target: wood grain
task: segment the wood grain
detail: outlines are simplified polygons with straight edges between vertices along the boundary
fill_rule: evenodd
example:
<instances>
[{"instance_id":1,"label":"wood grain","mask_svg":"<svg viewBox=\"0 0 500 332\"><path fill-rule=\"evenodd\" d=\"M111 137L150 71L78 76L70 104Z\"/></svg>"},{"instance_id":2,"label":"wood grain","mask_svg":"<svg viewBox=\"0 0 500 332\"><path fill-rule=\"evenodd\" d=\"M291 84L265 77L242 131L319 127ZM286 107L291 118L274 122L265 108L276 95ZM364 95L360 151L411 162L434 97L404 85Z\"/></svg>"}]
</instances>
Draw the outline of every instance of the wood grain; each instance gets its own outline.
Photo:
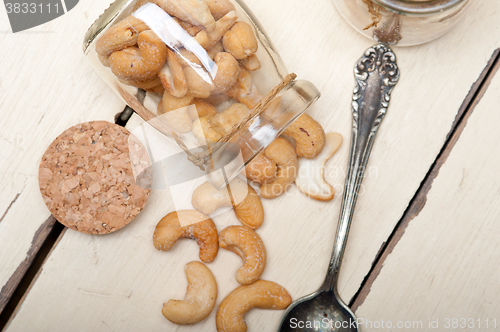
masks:
<instances>
[{"instance_id":1,"label":"wood grain","mask_svg":"<svg viewBox=\"0 0 500 332\"><path fill-rule=\"evenodd\" d=\"M53 139L70 126L89 120L103 120L112 121L115 114L123 110L124 105L101 80L86 61L81 48L84 33L93 21L109 4L94 1L93 5L82 10L76 9L51 22L24 32L14 34L10 31L9 22L5 10L0 10L0 42L3 50L0 56L0 100L2 120L0 124L0 149L2 153L0 160L0 259L0 307L1 311L38 251L53 223L38 190L38 165L43 153Z\"/></svg>"},{"instance_id":2,"label":"wood grain","mask_svg":"<svg viewBox=\"0 0 500 332\"><path fill-rule=\"evenodd\" d=\"M369 294L372 284L378 276L385 262L403 236L409 224L425 207L427 200L427 196L432 187L434 181L439 174L441 168L446 161L456 143L467 124L468 119L481 100L488 88L500 65L500 49L495 51L492 57L480 77L473 86L461 107L454 122L441 151L420 186L404 214L386 243L379 252L371 270L365 279L357 294L352 299L350 305L353 311L356 311Z\"/></svg>"},{"instance_id":3,"label":"wood grain","mask_svg":"<svg viewBox=\"0 0 500 332\"><path fill-rule=\"evenodd\" d=\"M500 289L498 261L500 257L500 249L498 242L500 208L498 204L500 177L498 170L498 160L495 156L500 135L498 128L500 117L497 106L500 102L500 76L497 72L492 80L490 86L473 111L468 114L467 125L462 132L454 133L452 140L458 139L443 164L427 195L427 202L421 211L411 222L390 255L384 261L378 276L371 286L371 291L357 310L358 316L373 321L420 321L424 323L418 331L454 330L489 331L498 329L500 306L497 298ZM452 319L457 319L457 326L446 329L447 318L453 324ZM429 322L436 322L439 326L429 326ZM466 326L459 328L463 323L462 319L466 319ZM485 324L489 318L489 327ZM364 330L376 330L372 327Z\"/></svg>"}]
</instances>

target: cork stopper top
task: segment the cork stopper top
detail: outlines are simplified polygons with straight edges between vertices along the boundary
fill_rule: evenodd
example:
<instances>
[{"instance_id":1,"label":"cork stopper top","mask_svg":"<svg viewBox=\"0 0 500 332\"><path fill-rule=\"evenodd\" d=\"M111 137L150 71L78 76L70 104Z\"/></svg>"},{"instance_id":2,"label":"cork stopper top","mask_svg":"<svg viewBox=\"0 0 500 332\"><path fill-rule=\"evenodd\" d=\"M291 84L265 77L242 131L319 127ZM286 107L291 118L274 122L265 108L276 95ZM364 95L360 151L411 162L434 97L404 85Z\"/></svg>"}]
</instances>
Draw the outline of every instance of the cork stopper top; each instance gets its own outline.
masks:
<instances>
[{"instance_id":1,"label":"cork stopper top","mask_svg":"<svg viewBox=\"0 0 500 332\"><path fill-rule=\"evenodd\" d=\"M118 230L134 219L144 206L150 194L151 177L149 157L143 145L123 127L104 121L93 121L76 125L66 130L51 143L42 158L39 169L39 186L45 204L58 221L70 228L84 233L95 234L105 234Z\"/></svg>"}]
</instances>

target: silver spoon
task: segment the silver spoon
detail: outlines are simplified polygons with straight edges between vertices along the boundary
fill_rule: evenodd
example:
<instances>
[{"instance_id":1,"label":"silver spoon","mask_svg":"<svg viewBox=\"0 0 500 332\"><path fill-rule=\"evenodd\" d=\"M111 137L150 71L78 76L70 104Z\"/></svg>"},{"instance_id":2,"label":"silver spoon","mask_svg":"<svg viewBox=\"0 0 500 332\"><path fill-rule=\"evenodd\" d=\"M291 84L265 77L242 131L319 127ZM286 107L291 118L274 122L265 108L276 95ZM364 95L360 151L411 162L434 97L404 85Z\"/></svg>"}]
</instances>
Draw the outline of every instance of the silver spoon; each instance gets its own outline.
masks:
<instances>
[{"instance_id":1,"label":"silver spoon","mask_svg":"<svg viewBox=\"0 0 500 332\"><path fill-rule=\"evenodd\" d=\"M383 44L379 44L369 48L357 62L354 69L356 85L354 89L352 106L353 126L348 170L339 221L332 256L325 281L318 291L314 293L299 299L289 306L281 321L279 331L359 331L355 315L341 299L338 293L337 286L338 276L359 189L376 134L389 106L390 95L399 78L399 70L397 66L395 55L389 47Z\"/></svg>"}]
</instances>

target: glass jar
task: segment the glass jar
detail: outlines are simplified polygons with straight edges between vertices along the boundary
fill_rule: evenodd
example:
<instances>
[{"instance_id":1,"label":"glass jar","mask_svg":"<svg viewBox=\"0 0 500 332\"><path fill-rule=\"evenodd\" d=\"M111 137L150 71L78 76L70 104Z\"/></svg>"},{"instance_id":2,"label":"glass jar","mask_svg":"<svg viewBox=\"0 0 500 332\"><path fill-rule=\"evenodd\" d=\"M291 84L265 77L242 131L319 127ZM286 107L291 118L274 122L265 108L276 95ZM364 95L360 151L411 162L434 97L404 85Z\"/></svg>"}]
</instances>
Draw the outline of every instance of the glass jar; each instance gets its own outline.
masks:
<instances>
[{"instance_id":1,"label":"glass jar","mask_svg":"<svg viewBox=\"0 0 500 332\"><path fill-rule=\"evenodd\" d=\"M471 0L333 0L344 19L360 33L379 42L401 46L409 46L421 44L432 40L444 34L460 21L467 10L470 6Z\"/></svg>"},{"instance_id":2,"label":"glass jar","mask_svg":"<svg viewBox=\"0 0 500 332\"><path fill-rule=\"evenodd\" d=\"M154 0L117 0L104 12L90 28L85 36L83 50L93 67L115 92L140 116L156 129L176 142L187 154L190 161L209 173L224 167L224 177L212 178L214 185L220 186L235 177L259 153L278 136L319 97L320 93L311 82L295 79L295 75L289 75L280 57L259 23L243 2L230 0L210 0L176 1Z\"/></svg>"}]
</instances>

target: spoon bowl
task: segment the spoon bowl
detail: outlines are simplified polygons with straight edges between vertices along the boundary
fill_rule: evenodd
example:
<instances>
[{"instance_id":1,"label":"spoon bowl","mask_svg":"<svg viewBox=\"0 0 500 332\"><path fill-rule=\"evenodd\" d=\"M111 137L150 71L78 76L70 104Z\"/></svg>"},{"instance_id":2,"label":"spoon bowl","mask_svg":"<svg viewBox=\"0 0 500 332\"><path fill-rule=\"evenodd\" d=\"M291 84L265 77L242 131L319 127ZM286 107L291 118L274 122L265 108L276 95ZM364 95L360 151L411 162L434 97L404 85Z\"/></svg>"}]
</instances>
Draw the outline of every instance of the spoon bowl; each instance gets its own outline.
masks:
<instances>
[{"instance_id":1,"label":"spoon bowl","mask_svg":"<svg viewBox=\"0 0 500 332\"><path fill-rule=\"evenodd\" d=\"M319 291L301 298L293 303L284 314L281 326L280 332L288 332L297 331L297 327L303 331L310 331L321 332L325 331L354 332L358 331L356 317L349 308L333 291Z\"/></svg>"},{"instance_id":2,"label":"spoon bowl","mask_svg":"<svg viewBox=\"0 0 500 332\"><path fill-rule=\"evenodd\" d=\"M355 65L354 71L356 83L353 94L352 111L352 131L349 162L339 221L332 254L325 281L319 290L292 303L284 314L280 324L279 332L294 331L334 331L357 332L358 328L355 315L341 299L337 290L338 275L346 244L359 189L378 128L386 113L389 105L390 95L399 78L399 71L394 53L387 45L379 44L368 49Z\"/></svg>"}]
</instances>

